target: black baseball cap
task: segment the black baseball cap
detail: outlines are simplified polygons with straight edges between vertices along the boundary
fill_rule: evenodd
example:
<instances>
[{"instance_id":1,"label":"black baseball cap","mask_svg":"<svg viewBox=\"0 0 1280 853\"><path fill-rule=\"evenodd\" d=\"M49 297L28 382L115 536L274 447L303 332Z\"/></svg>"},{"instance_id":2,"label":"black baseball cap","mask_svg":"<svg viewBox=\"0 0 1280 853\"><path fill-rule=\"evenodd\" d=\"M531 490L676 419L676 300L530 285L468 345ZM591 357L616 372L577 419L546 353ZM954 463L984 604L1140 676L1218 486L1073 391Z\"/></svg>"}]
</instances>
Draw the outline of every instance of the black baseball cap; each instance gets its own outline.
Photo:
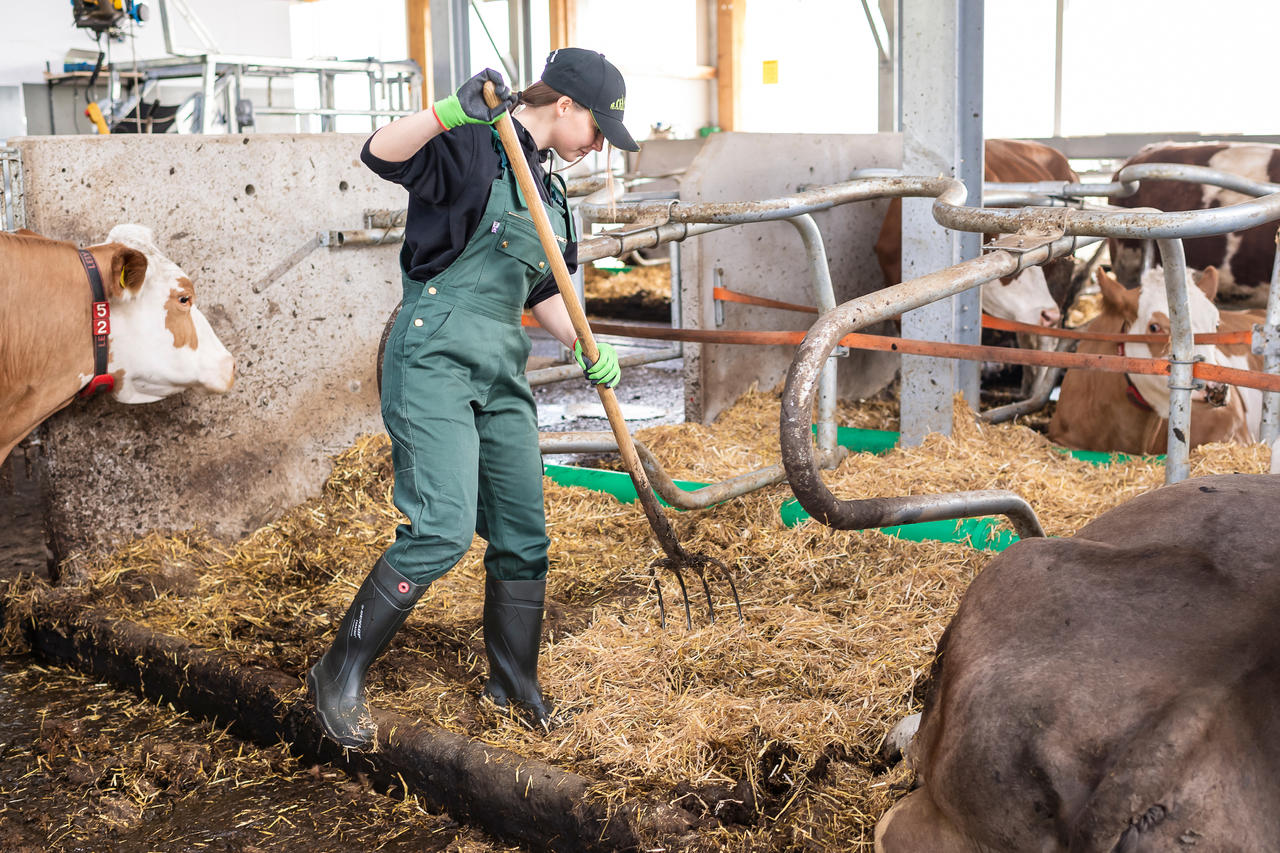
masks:
<instances>
[{"instance_id":1,"label":"black baseball cap","mask_svg":"<svg viewBox=\"0 0 1280 853\"><path fill-rule=\"evenodd\" d=\"M625 104L625 83L619 70L600 53L591 50L569 47L554 50L549 56L541 78L551 88L590 110L597 125L605 137L614 147L631 152L639 151L639 147L622 121Z\"/></svg>"}]
</instances>

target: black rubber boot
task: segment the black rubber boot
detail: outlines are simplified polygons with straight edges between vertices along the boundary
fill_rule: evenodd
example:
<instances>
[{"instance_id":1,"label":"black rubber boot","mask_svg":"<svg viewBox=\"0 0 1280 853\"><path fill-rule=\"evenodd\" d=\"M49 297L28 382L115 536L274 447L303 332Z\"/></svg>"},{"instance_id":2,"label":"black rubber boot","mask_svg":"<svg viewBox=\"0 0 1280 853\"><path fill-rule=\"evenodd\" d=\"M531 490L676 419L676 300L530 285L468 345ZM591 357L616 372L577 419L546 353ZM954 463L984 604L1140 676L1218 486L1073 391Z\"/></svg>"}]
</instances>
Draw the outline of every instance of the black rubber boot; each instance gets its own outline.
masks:
<instances>
[{"instance_id":1,"label":"black rubber boot","mask_svg":"<svg viewBox=\"0 0 1280 853\"><path fill-rule=\"evenodd\" d=\"M546 729L552 727L551 706L542 695L537 676L537 662L540 644L546 581L542 580L501 581L488 577L486 584L483 617L483 630L490 675L482 693L498 706L514 708L529 723Z\"/></svg>"},{"instance_id":2,"label":"black rubber boot","mask_svg":"<svg viewBox=\"0 0 1280 853\"><path fill-rule=\"evenodd\" d=\"M306 680L317 718L326 734L344 747L363 749L372 744L376 731L364 695L365 676L370 665L385 649L427 587L411 583L380 557L373 569L363 582L342 621L337 636L329 649L311 669Z\"/></svg>"}]
</instances>

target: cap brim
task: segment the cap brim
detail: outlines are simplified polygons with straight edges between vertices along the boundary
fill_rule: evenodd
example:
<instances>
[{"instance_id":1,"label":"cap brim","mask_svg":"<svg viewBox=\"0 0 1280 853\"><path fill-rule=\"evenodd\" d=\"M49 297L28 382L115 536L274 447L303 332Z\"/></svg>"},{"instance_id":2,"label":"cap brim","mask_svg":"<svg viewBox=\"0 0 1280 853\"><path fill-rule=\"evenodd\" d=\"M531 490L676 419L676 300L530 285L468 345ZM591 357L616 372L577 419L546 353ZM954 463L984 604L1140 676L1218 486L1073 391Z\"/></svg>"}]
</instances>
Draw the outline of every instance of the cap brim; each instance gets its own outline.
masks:
<instances>
[{"instance_id":1,"label":"cap brim","mask_svg":"<svg viewBox=\"0 0 1280 853\"><path fill-rule=\"evenodd\" d=\"M597 125L607 140L616 148L631 152L639 152L639 147L623 123L619 120L592 109L592 115Z\"/></svg>"}]
</instances>

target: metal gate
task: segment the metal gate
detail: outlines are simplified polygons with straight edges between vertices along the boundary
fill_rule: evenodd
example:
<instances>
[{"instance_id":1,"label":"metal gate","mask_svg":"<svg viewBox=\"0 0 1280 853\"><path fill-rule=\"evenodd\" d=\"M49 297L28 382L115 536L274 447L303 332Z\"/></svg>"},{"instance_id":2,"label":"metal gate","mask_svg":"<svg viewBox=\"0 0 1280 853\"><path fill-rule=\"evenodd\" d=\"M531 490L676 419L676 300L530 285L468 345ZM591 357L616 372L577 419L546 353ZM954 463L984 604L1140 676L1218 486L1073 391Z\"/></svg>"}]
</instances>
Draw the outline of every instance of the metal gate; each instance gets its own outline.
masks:
<instances>
[{"instance_id":1,"label":"metal gate","mask_svg":"<svg viewBox=\"0 0 1280 853\"><path fill-rule=\"evenodd\" d=\"M14 231L26 227L26 218L23 179L20 152L13 148L0 148L0 223L5 231Z\"/></svg>"}]
</instances>

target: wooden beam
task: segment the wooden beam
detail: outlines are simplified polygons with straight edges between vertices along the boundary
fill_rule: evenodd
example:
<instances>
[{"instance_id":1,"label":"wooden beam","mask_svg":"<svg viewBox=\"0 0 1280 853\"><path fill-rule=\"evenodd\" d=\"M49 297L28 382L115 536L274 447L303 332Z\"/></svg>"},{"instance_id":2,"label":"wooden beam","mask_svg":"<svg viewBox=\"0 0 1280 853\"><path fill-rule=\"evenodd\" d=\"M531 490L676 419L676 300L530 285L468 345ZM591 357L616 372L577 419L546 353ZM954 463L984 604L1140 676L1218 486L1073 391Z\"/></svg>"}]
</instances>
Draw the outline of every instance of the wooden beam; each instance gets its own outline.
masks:
<instances>
[{"instance_id":1,"label":"wooden beam","mask_svg":"<svg viewBox=\"0 0 1280 853\"><path fill-rule=\"evenodd\" d=\"M550 48L554 50L564 47L575 46L576 38L576 27L577 5L576 0L548 0L549 4L550 34Z\"/></svg>"},{"instance_id":2,"label":"wooden beam","mask_svg":"<svg viewBox=\"0 0 1280 853\"><path fill-rule=\"evenodd\" d=\"M743 53L743 38L746 0L717 0L716 38L717 124L724 131L734 131L740 122L741 69Z\"/></svg>"},{"instance_id":3,"label":"wooden beam","mask_svg":"<svg viewBox=\"0 0 1280 853\"><path fill-rule=\"evenodd\" d=\"M430 0L405 0L409 57L419 63L423 76L423 95L422 102L425 107L433 103L431 33Z\"/></svg>"}]
</instances>

